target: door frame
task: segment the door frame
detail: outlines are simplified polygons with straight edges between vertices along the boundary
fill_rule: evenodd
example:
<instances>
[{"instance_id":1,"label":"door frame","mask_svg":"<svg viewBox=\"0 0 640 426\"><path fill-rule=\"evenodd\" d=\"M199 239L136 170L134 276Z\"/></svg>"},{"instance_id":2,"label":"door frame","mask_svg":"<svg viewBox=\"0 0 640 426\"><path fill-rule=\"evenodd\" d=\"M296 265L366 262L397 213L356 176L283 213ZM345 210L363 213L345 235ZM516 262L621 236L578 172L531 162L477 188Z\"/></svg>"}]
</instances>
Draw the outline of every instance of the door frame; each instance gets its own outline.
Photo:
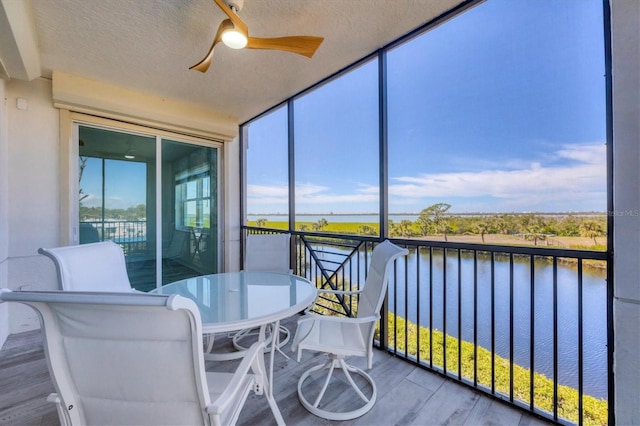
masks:
<instances>
[{"instance_id":1,"label":"door frame","mask_svg":"<svg viewBox=\"0 0 640 426\"><path fill-rule=\"evenodd\" d=\"M148 137L154 137L156 141L156 205L156 222L160 224L162 219L161 196L161 139L168 139L193 145L218 149L217 163L218 167L217 203L218 261L219 266L224 265L225 251L225 213L228 202L225 167L224 163L225 155L225 145L223 141L214 137L195 136L190 134L167 130L160 128L111 119L65 110L60 110L60 174L61 178L60 195L61 204L60 213L60 245L79 245L79 201L78 197L79 185L79 170L78 166L79 148L79 126L85 126L99 128L106 130L136 134ZM159 286L162 280L158 276L162 254L162 228L158 226L156 232L157 241L156 252L156 282Z\"/></svg>"}]
</instances>

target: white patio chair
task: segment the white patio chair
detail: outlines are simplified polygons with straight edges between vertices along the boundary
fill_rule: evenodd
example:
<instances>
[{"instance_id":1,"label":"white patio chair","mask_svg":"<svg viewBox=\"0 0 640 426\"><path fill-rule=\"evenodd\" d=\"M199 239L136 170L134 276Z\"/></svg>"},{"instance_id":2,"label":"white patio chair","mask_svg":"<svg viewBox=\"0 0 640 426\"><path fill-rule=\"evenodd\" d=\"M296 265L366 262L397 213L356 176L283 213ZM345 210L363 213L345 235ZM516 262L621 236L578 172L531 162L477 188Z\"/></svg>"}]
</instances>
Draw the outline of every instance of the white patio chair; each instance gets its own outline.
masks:
<instances>
[{"instance_id":1,"label":"white patio chair","mask_svg":"<svg viewBox=\"0 0 640 426\"><path fill-rule=\"evenodd\" d=\"M234 373L206 373L201 346L201 317L194 302L178 295L164 296L139 293L51 292L14 292L0 288L0 302L20 302L30 306L40 314L46 357L56 392L47 399L56 403L61 425L179 425L230 425L235 423L249 393L265 394L278 424L285 424L273 396L264 392L269 386L264 364L263 343L258 341L249 349Z\"/></svg>"},{"instance_id":2,"label":"white patio chair","mask_svg":"<svg viewBox=\"0 0 640 426\"><path fill-rule=\"evenodd\" d=\"M290 266L290 239L291 235L287 233L280 234L248 234L246 240L244 266L243 270L248 271L276 272L285 273L292 273ZM233 336L232 340L234 347L238 350L247 350L247 341L250 342L259 335L259 328L245 329L238 332ZM285 326L278 326L279 334L270 332L272 327L267 327L267 332L271 334L266 339L267 345L265 352L270 350L269 346L274 337L276 340L276 349L280 350L282 346L286 345L290 338L290 332Z\"/></svg>"},{"instance_id":3,"label":"white patio chair","mask_svg":"<svg viewBox=\"0 0 640 426\"><path fill-rule=\"evenodd\" d=\"M290 241L291 235L287 233L279 234L248 234L246 238L246 246L244 264L244 270L251 271L258 271L288 273L292 272L290 265Z\"/></svg>"},{"instance_id":4,"label":"white patio chair","mask_svg":"<svg viewBox=\"0 0 640 426\"><path fill-rule=\"evenodd\" d=\"M40 248L37 252L52 259L56 267L60 290L73 291L130 292L135 291L131 286L127 272L125 257L121 247L112 241L94 243L52 248Z\"/></svg>"},{"instance_id":5,"label":"white patio chair","mask_svg":"<svg viewBox=\"0 0 640 426\"><path fill-rule=\"evenodd\" d=\"M298 382L298 397L303 406L313 414L330 420L346 420L358 417L369 411L375 404L377 393L373 379L363 370L347 364L345 358L349 356L367 357L367 369L371 369L373 361L373 341L376 324L380 317L379 313L387 291L389 270L395 259L408 253L407 249L401 248L386 240L375 247L364 286L358 291L343 291L319 290L319 294L326 293L337 295L358 295L357 314L356 318L318 315L307 311L298 321L298 325L291 349L297 352L298 361L300 361L303 349L326 353L330 359L325 363L311 368L302 374ZM320 408L320 403L330 382L333 372L335 368L342 369L349 383L364 403L360 408L346 412L336 412ZM304 381L314 373L326 369L330 370L320 391L312 404L302 392ZM351 372L361 376L371 386L371 396L367 397L357 385L351 376Z\"/></svg>"},{"instance_id":6,"label":"white patio chair","mask_svg":"<svg viewBox=\"0 0 640 426\"><path fill-rule=\"evenodd\" d=\"M176 265L180 265L188 252L187 243L188 245L189 232L173 229L170 241L167 246L163 251L162 260L163 268L167 270L165 272L169 274L176 270Z\"/></svg>"}]
</instances>

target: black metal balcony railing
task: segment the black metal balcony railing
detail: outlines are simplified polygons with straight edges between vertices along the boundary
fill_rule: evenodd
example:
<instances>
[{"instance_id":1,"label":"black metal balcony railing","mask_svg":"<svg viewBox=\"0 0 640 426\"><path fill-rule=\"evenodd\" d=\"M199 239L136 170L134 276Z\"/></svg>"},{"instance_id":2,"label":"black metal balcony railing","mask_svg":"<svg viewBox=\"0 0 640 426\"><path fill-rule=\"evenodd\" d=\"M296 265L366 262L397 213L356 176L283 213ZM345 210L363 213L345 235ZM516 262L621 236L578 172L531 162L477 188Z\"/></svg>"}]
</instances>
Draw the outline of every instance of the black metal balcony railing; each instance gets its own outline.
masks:
<instances>
[{"instance_id":1,"label":"black metal balcony railing","mask_svg":"<svg viewBox=\"0 0 640 426\"><path fill-rule=\"evenodd\" d=\"M381 348L418 366L431 370L547 419L560 423L591 424L606 424L609 407L608 396L612 378L609 365L610 313L606 275L607 253L596 251L504 246L412 240L391 240L410 251L409 256L396 261L390 278L388 299L383 308L377 343ZM353 289L364 283L373 247L378 242L377 238L293 231L292 267L294 272L315 282L318 288ZM351 316L357 309L357 300L346 296L334 299L319 299L314 309L322 314ZM276 229L244 227L244 232L259 233L284 232Z\"/></svg>"},{"instance_id":2,"label":"black metal balcony railing","mask_svg":"<svg viewBox=\"0 0 640 426\"><path fill-rule=\"evenodd\" d=\"M155 250L154 244L155 236L148 238L147 220L106 220L104 221L80 221L80 243L86 243L110 240L120 245L127 259L142 257L153 257ZM174 230L174 235L167 237L169 247L165 248L165 254L173 259L180 259L181 262L193 267L202 265L203 260L201 255L209 249L209 233L201 228L186 228L179 230ZM182 238L176 239L178 246L170 246L177 233L182 233Z\"/></svg>"},{"instance_id":3,"label":"black metal balcony railing","mask_svg":"<svg viewBox=\"0 0 640 426\"><path fill-rule=\"evenodd\" d=\"M85 243L109 240L112 240L121 246L126 256L145 252L147 248L147 222L144 220L106 220L104 221L84 221L80 222L80 243Z\"/></svg>"}]
</instances>

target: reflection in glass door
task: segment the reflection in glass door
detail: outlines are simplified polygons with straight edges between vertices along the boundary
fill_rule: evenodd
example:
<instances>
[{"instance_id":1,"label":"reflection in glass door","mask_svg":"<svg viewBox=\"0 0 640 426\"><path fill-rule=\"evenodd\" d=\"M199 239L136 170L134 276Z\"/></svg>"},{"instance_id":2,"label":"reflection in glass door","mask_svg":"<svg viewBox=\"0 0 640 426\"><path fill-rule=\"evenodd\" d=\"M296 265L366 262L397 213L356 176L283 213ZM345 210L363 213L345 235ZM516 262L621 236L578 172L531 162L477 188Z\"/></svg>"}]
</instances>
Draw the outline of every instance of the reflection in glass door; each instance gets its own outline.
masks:
<instances>
[{"instance_id":1,"label":"reflection in glass door","mask_svg":"<svg viewBox=\"0 0 640 426\"><path fill-rule=\"evenodd\" d=\"M79 244L110 240L120 245L124 252L131 285L138 290L149 291L158 285L197 275L216 272L218 255L217 234L217 186L218 178L217 149L173 141L162 140L160 186L156 188L158 159L156 153L156 145L161 138L79 125L78 129L79 139ZM162 256L158 260L157 251L161 250ZM156 203L157 196L161 196L161 203ZM161 212L156 211L158 204L162 206Z\"/></svg>"},{"instance_id":2,"label":"reflection in glass door","mask_svg":"<svg viewBox=\"0 0 640 426\"><path fill-rule=\"evenodd\" d=\"M188 277L217 272L218 247L217 242L217 202L218 162L217 149L163 139L162 144L162 231L164 242L162 254L162 284L164 284Z\"/></svg>"},{"instance_id":3,"label":"reflection in glass door","mask_svg":"<svg viewBox=\"0 0 640 426\"><path fill-rule=\"evenodd\" d=\"M110 240L120 245L124 251L129 278L132 286L137 289L147 291L156 287L156 255L155 220L156 216L155 191L155 137L144 136L84 126L79 126L79 244Z\"/></svg>"}]
</instances>

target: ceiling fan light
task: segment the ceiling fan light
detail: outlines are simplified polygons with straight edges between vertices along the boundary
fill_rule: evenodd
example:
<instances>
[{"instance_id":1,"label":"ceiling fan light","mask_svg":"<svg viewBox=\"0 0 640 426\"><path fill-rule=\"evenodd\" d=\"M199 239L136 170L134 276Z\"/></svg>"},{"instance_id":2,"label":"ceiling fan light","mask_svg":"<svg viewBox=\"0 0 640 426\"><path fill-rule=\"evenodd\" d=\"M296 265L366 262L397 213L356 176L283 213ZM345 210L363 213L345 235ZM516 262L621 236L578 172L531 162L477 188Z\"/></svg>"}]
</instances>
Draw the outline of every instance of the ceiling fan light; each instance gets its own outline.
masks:
<instances>
[{"instance_id":1,"label":"ceiling fan light","mask_svg":"<svg viewBox=\"0 0 640 426\"><path fill-rule=\"evenodd\" d=\"M222 35L222 40L224 44L230 48L236 49L240 49L244 48L247 44L248 40L246 36L242 33L234 29L226 30Z\"/></svg>"}]
</instances>

